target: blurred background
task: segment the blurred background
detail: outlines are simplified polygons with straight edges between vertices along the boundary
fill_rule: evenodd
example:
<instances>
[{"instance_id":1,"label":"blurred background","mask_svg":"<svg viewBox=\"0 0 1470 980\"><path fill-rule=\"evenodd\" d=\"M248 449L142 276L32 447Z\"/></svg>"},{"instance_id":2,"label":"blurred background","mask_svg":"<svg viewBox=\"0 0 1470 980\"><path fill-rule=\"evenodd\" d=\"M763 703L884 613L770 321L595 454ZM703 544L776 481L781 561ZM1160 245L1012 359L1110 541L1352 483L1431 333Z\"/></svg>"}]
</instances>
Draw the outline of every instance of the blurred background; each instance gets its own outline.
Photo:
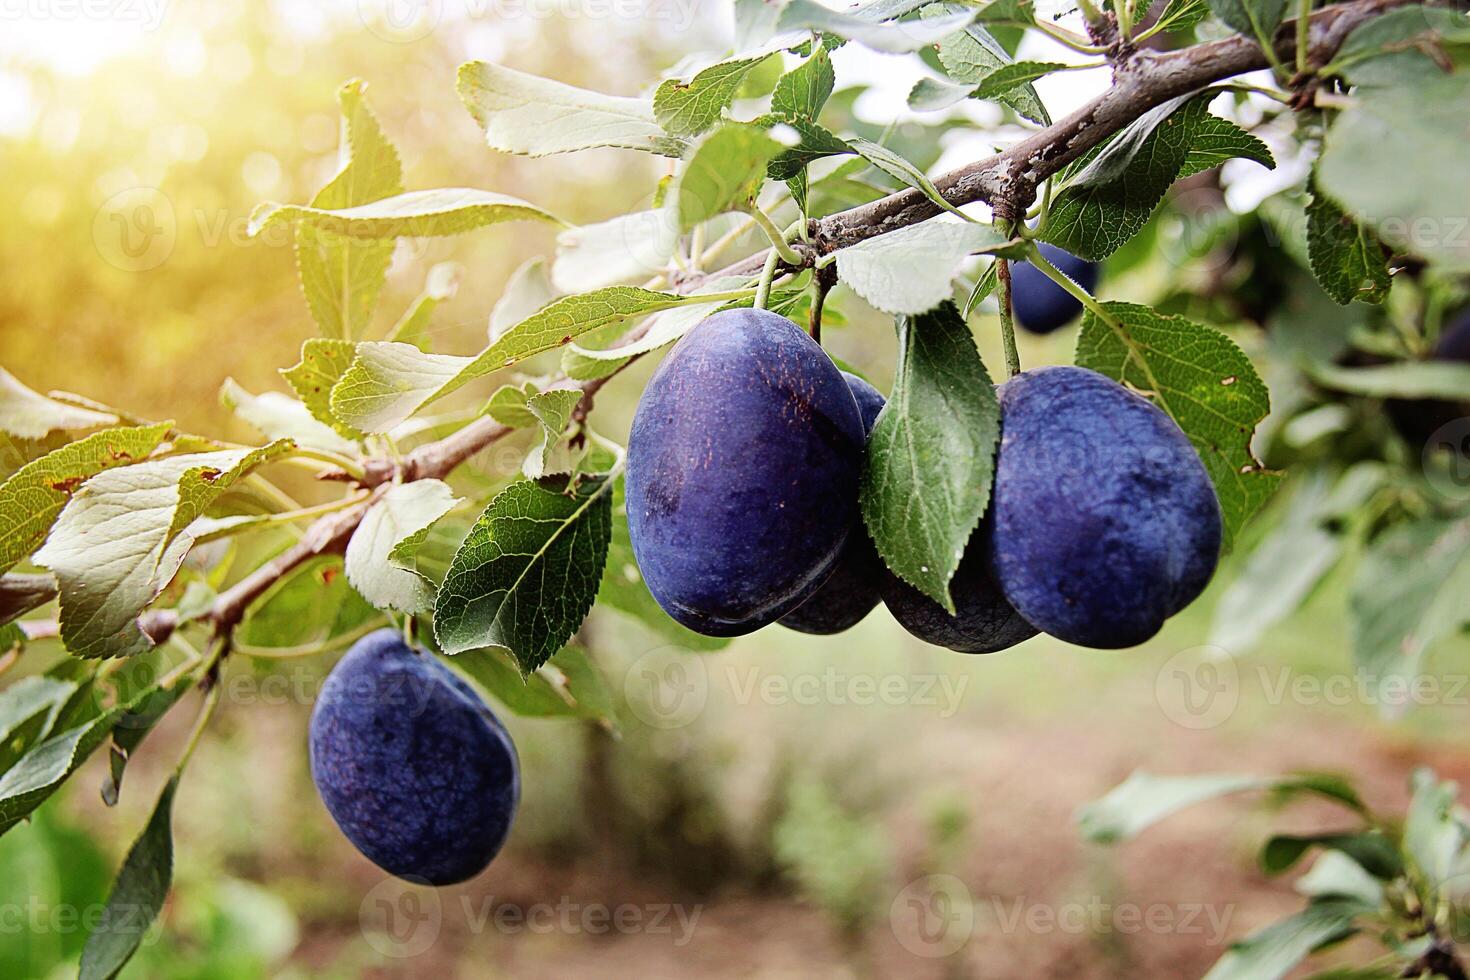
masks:
<instances>
[{"instance_id":1,"label":"blurred background","mask_svg":"<svg viewBox=\"0 0 1470 980\"><path fill-rule=\"evenodd\" d=\"M1348 572L1334 571L1303 610L1232 661L1209 657L1216 603L1239 569L1228 563L1207 595L1140 649L1084 651L1041 636L998 656L969 657L924 646L878 609L853 632L823 639L770 628L714 653L680 651L613 612L598 612L582 634L618 704L616 732L589 722L508 718L523 760L525 798L508 850L478 880L431 894L388 881L333 828L308 779L305 732L313 692L333 655L261 663L235 657L223 709L179 793L175 889L160 926L123 976L136 978L710 976L1120 977L1200 975L1231 941L1298 905L1289 885L1255 870L1253 848L1279 820L1241 799L1190 811L1110 851L1082 843L1072 814L1140 767L1160 774L1318 769L1356 773L1369 803L1401 810L1410 769L1427 762L1449 777L1470 772L1464 708L1470 692L1450 689L1470 644L1448 643L1427 668L1447 686L1393 721L1354 684L1342 606ZM453 91L456 65L481 58L601 91L634 95L689 52L729 45L729 10L711 3L493 5L124 0L95 8L37 1L0 8L0 270L0 361L34 390L65 389L194 431L252 440L217 397L227 376L251 391L275 390L313 327L296 281L289 236L246 238L247 216L260 200L305 202L336 170L338 86L356 76L403 157L407 187L472 186L514 194L584 224L646 206L668 162L611 150L534 160L493 154ZM178 710L138 754L117 807L102 805L100 754L31 822L0 839L0 977L71 976L86 934L69 910L96 908L168 773L193 713ZM1296 279L1283 296L1283 245L1225 276L1212 263L1220 226L1198 220L1225 200L1243 212L1303 173L1278 140L1278 172L1242 170L1180 189L1142 241L1110 260L1102 294L1211 310L1266 370L1262 311L1349 318ZM551 230L520 224L399 246L380 308L383 329L419 294L430 266L451 259L465 267L457 295L436 311L430 342L443 353L479 350L490 310L514 268L555 248ZM970 126L940 133L902 108L913 73L893 58L843 49L837 56L836 128L882 132L921 166L943 169L1015 138L1017 127L977 105ZM827 345L885 389L892 376L892 324L839 293ZM621 440L653 358L616 379L597 399L600 430ZM1055 118L1107 84L1105 72L1069 72L1040 86ZM1026 365L1069 361L1075 332L1021 339ZM973 318L986 362L1002 364L993 313ZM487 482L510 475L525 447L473 465ZM1323 811L1294 810L1284 829L1322 829ZM1228 225L1231 249L1250 245L1238 224ZM1261 123L1259 108L1242 99L1239 117Z\"/></svg>"}]
</instances>

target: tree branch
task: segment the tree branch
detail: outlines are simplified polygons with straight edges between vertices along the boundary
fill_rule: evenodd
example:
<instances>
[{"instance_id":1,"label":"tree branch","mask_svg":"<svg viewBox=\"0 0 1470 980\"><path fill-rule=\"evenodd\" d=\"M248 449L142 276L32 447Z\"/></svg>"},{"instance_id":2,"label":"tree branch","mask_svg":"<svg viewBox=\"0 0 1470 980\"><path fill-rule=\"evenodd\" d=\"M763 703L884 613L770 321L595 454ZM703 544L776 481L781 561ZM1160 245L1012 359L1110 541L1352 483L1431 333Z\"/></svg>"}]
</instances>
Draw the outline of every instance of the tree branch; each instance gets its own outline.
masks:
<instances>
[{"instance_id":1,"label":"tree branch","mask_svg":"<svg viewBox=\"0 0 1470 980\"><path fill-rule=\"evenodd\" d=\"M1045 180L1151 109L1171 99L1238 75L1270 66L1266 54L1253 39L1237 36L1170 52L1134 50L1115 65L1114 86L1087 105L1006 150L938 177L933 183L953 207L984 200L998 210L1022 213ZM362 485L375 488L375 494L355 506L317 519L299 541L219 595L205 618L220 633L228 633L241 621L247 607L290 571L316 555L340 552L367 510L390 482L442 477L513 430L487 417L477 420L441 440L418 447L399 463L384 459L367 460ZM809 266L820 255L936 217L942 210L918 190L909 189L813 222L813 243L791 243ZM1347 0L1314 13L1307 36L1310 64L1325 64L1355 27L1395 7L1419 4L1422 0ZM768 249L707 275L683 277L673 285L677 292L689 293L709 278L755 274L765 265ZM177 612L167 609L145 612L139 623L154 642L163 642L178 625ZM1274 44L1283 57L1295 57L1296 21L1287 21L1278 31ZM611 376L577 384L584 393L584 407ZM646 322L622 338L629 345L647 330ZM802 267L782 262L777 271L796 272Z\"/></svg>"}]
</instances>

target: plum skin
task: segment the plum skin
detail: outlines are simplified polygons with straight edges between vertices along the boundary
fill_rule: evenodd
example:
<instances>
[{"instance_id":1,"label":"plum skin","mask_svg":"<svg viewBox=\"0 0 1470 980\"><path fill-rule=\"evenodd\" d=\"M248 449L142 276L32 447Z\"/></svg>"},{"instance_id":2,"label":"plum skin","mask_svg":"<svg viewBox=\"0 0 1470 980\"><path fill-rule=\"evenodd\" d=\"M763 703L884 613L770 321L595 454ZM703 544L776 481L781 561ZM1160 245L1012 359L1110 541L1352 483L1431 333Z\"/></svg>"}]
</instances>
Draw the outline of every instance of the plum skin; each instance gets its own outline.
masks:
<instances>
[{"instance_id":1,"label":"plum skin","mask_svg":"<svg viewBox=\"0 0 1470 980\"><path fill-rule=\"evenodd\" d=\"M421 883L444 886L467 880L482 871L499 852L509 832L520 797L519 763L514 745L500 722L470 687L430 655L412 650L395 629L379 629L356 642L334 667L322 687L310 721L309 752L312 777L325 806L343 833L364 856L392 875Z\"/></svg>"},{"instance_id":2,"label":"plum skin","mask_svg":"<svg viewBox=\"0 0 1470 980\"><path fill-rule=\"evenodd\" d=\"M1018 614L1003 595L991 574L983 545L984 530L974 534L950 583L950 593L957 611L952 616L938 603L888 571L881 590L883 601L897 622L912 635L926 642L959 652L978 654L997 652L1015 645L1036 635L1038 630Z\"/></svg>"},{"instance_id":3,"label":"plum skin","mask_svg":"<svg viewBox=\"0 0 1470 980\"><path fill-rule=\"evenodd\" d=\"M1048 334L1064 326L1076 318L1081 311L1081 303L1044 273L1029 263L1018 261L1010 265L1013 315L1017 324L1032 333ZM1043 257L1089 293L1095 292L1100 269L1097 263L1079 258L1053 245L1040 243L1039 248Z\"/></svg>"},{"instance_id":4,"label":"plum skin","mask_svg":"<svg viewBox=\"0 0 1470 980\"><path fill-rule=\"evenodd\" d=\"M1211 480L1188 438L1164 412L1144 398L1099 373L1078 367L1044 367L1019 374L998 388L1003 422L987 540L992 570L1006 598L1034 627L1068 642L1096 648L1121 648L1139 644L1156 634L1166 619L1189 604L1206 587L1218 563L1223 521Z\"/></svg>"},{"instance_id":5,"label":"plum skin","mask_svg":"<svg viewBox=\"0 0 1470 980\"><path fill-rule=\"evenodd\" d=\"M859 514L830 576L822 586L809 598L779 620L780 624L800 632L816 635L831 635L845 631L860 622L881 600L880 585L887 570ZM866 435L869 437L886 400L880 392L865 380L845 371L842 375L855 399Z\"/></svg>"},{"instance_id":6,"label":"plum skin","mask_svg":"<svg viewBox=\"0 0 1470 980\"><path fill-rule=\"evenodd\" d=\"M634 554L645 583L662 608L684 626L706 635L733 636L749 633L780 618L811 595L832 570L858 512L858 492L864 440L862 423L851 391L826 353L790 320L768 311L736 308L706 318L677 343L644 389L630 433L626 474L626 511Z\"/></svg>"}]
</instances>

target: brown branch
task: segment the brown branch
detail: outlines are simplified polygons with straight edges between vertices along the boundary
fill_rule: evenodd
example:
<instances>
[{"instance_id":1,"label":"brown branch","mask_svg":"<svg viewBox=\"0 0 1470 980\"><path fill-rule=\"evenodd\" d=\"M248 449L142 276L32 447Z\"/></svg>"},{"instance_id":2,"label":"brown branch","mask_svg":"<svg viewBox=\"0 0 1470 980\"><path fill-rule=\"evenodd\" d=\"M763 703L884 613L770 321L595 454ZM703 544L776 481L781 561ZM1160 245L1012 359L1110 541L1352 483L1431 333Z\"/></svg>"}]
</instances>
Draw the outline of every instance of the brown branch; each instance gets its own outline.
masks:
<instances>
[{"instance_id":1,"label":"brown branch","mask_svg":"<svg viewBox=\"0 0 1470 980\"><path fill-rule=\"evenodd\" d=\"M1085 106L1000 153L942 175L933 184L954 207L984 200L999 212L1023 214L1043 181L1148 111L1173 98L1244 73L1269 67L1268 59L1253 39L1237 36L1170 52L1133 50L1115 66L1113 87ZM246 608L293 568L317 555L341 551L377 494L363 502L315 521L300 541L219 595L206 618L221 633L228 633L243 617ZM909 189L813 222L813 243L792 243L809 265L820 255L933 218L942 211L920 191ZM384 459L368 460L363 485L378 488L392 481L442 477L513 430L487 417L474 421L446 438L417 447L399 463ZM1423 0L1348 0L1313 13L1310 31L1311 63L1324 65L1355 27L1395 7L1417 4ZM758 274L767 255L763 251L707 275L682 277L673 284L677 292L690 293L709 278ZM179 624L176 612L167 609L146 612L139 621L154 642L163 642ZM1286 21L1277 33L1276 47L1283 58L1294 57L1295 21ZM577 384L584 393L583 407L611 376ZM645 324L623 337L623 345L633 343L647 328ZM783 266L781 272L798 272L800 267Z\"/></svg>"}]
</instances>

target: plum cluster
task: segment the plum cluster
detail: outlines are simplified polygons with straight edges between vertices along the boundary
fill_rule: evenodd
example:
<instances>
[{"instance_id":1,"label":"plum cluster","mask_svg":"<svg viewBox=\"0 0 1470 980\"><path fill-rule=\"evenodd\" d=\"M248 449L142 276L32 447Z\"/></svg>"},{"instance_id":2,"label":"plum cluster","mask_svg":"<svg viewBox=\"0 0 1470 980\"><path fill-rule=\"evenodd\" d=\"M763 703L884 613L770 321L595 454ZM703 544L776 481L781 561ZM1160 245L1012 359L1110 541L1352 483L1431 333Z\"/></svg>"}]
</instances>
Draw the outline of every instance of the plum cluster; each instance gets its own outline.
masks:
<instances>
[{"instance_id":1,"label":"plum cluster","mask_svg":"<svg viewBox=\"0 0 1470 980\"><path fill-rule=\"evenodd\" d=\"M1154 404L1093 370L1050 366L1022 373L999 387L1002 433L988 515L971 537L951 585L955 615L886 570L859 516L858 493L866 443L885 401L869 384L840 370L790 319L761 310L730 310L708 318L678 343L645 388L629 440L626 501L631 541L644 580L663 610L688 628L717 637L746 634L775 621L807 633L835 634L855 624L882 601L906 630L935 645L970 653L996 652L1042 632L1085 647L1120 648L1145 642L1204 589L1217 564L1222 534L1221 511L1208 474L1185 434Z\"/></svg>"}]
</instances>

